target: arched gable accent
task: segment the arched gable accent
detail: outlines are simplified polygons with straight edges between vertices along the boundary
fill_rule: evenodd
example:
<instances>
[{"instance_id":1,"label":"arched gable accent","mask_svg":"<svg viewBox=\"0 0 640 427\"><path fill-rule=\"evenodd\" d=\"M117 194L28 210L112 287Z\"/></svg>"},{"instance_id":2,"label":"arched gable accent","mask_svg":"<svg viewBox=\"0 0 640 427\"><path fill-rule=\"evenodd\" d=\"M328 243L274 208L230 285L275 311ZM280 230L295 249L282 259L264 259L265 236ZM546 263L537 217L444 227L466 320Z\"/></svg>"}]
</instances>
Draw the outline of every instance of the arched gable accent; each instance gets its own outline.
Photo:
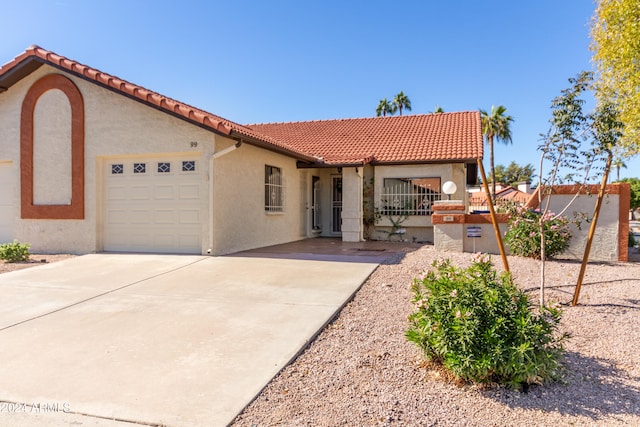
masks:
<instances>
[{"instance_id":1,"label":"arched gable accent","mask_svg":"<svg viewBox=\"0 0 640 427\"><path fill-rule=\"evenodd\" d=\"M84 104L82 96L76 85L69 79L62 75L56 74L51 74L41 78L32 85L28 91L22 104L20 136L21 210L21 219L84 219ZM38 99L46 92L53 89L57 89L63 92L69 100L71 111L71 193L71 203L67 205L34 205L34 112Z\"/></svg>"}]
</instances>

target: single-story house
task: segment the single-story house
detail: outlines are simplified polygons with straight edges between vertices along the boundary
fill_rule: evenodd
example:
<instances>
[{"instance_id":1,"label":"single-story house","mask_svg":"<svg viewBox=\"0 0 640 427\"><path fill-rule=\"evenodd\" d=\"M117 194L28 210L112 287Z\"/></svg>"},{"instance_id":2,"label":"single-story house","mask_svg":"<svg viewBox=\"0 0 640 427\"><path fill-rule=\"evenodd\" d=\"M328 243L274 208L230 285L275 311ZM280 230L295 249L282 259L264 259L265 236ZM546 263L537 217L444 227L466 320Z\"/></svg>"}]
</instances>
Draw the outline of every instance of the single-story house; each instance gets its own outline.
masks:
<instances>
[{"instance_id":1,"label":"single-story house","mask_svg":"<svg viewBox=\"0 0 640 427\"><path fill-rule=\"evenodd\" d=\"M33 251L84 253L107 251L223 254L318 236L341 236L344 241L362 241L367 227L367 208L375 213L374 232L382 233L401 217L409 239L432 242L431 204L440 197L443 182L454 181L458 189L452 198L466 199L465 184L476 182L476 161L484 155L480 117L478 111L417 115L252 125L242 125L172 99L34 45L0 68L0 243L15 240L31 243Z\"/></svg>"}]
</instances>

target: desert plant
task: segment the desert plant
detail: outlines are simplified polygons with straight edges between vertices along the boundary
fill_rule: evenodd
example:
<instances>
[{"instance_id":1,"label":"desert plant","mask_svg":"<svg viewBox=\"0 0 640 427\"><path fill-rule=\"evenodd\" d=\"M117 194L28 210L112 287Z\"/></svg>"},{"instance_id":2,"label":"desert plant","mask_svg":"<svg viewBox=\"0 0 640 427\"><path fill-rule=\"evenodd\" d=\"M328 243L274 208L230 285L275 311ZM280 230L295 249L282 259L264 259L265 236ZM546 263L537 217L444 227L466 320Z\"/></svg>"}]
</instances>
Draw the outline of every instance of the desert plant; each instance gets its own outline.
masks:
<instances>
[{"instance_id":1,"label":"desert plant","mask_svg":"<svg viewBox=\"0 0 640 427\"><path fill-rule=\"evenodd\" d=\"M479 255L470 267L463 269L451 265L450 261L434 262L432 269L414 281L412 287L415 310L409 317L410 326L406 332L406 338L421 348L428 360L439 363L459 379L481 383L498 383L505 384L515 389L558 379L561 371L562 342L568 335L556 332L562 315L558 307L539 307L534 311L527 295L516 287L508 273L498 275L489 259Z\"/></svg>"},{"instance_id":2,"label":"desert plant","mask_svg":"<svg viewBox=\"0 0 640 427\"><path fill-rule=\"evenodd\" d=\"M20 262L28 260L30 255L29 250L31 246L27 243L20 243L17 241L15 239L13 243L7 243L0 245L0 259L1 259L9 263Z\"/></svg>"},{"instance_id":3,"label":"desert plant","mask_svg":"<svg viewBox=\"0 0 640 427\"><path fill-rule=\"evenodd\" d=\"M512 254L520 256L541 259L542 254L541 245L542 240L545 246L544 254L547 259L562 253L569 247L571 236L569 226L570 220L565 216L557 216L552 212L543 213L526 209L520 206L512 206L507 210L510 214L509 228L505 235L505 241L509 247ZM545 235L541 240L541 223Z\"/></svg>"}]
</instances>

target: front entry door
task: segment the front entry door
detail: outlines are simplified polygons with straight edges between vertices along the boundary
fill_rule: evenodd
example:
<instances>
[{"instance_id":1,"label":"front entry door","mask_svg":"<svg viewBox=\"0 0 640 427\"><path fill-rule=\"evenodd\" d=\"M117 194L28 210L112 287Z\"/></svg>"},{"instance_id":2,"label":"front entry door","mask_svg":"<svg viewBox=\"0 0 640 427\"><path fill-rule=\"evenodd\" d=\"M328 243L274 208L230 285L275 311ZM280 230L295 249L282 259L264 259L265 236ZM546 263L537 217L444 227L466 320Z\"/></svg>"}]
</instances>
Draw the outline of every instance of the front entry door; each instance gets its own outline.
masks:
<instances>
[{"instance_id":1,"label":"front entry door","mask_svg":"<svg viewBox=\"0 0 640 427\"><path fill-rule=\"evenodd\" d=\"M331 221L331 228L332 234L340 234L342 225L342 196L342 177L338 176L332 176L332 196L331 210L332 214Z\"/></svg>"}]
</instances>

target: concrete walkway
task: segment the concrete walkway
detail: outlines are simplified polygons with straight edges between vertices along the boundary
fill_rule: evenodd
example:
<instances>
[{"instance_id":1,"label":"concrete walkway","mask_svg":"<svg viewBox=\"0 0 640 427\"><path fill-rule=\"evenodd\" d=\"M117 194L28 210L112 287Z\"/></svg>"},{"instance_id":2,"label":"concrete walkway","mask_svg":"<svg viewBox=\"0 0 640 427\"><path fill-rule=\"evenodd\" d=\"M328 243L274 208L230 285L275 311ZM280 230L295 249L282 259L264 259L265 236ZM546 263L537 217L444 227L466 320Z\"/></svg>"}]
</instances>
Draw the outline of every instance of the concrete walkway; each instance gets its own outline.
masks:
<instances>
[{"instance_id":1,"label":"concrete walkway","mask_svg":"<svg viewBox=\"0 0 640 427\"><path fill-rule=\"evenodd\" d=\"M58 425L107 426L129 425L133 422L151 425L184 426L222 426L228 424L260 391L323 327L377 267L376 262L351 262L259 256L255 253L224 257L94 254L0 275L0 420L0 425L25 426Z\"/></svg>"}]
</instances>

